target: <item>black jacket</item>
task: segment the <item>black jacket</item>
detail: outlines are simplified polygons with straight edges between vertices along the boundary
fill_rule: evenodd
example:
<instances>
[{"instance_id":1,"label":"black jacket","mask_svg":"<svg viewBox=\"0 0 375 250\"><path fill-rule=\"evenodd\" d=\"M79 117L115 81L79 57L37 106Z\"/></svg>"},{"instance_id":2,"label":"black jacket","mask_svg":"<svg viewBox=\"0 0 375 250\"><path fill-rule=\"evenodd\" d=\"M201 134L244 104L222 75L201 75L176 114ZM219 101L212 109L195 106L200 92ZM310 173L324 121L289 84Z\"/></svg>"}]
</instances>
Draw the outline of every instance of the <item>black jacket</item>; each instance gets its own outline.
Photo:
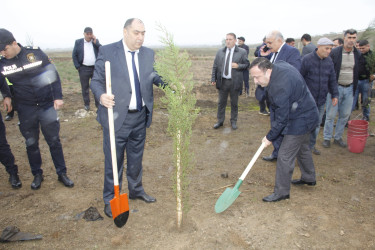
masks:
<instances>
[{"instance_id":1,"label":"black jacket","mask_svg":"<svg viewBox=\"0 0 375 250\"><path fill-rule=\"evenodd\" d=\"M50 61L47 55L37 47L23 47L19 44L21 50L18 55L11 59L2 58L0 61L0 86L6 82L5 77L13 84L14 92L14 97L17 103L29 105L37 105L41 106L52 105L54 100L63 98L60 78L54 65Z\"/></svg>"},{"instance_id":2,"label":"black jacket","mask_svg":"<svg viewBox=\"0 0 375 250\"><path fill-rule=\"evenodd\" d=\"M338 46L340 47L335 48L331 51L330 55L334 64L334 67L336 75L336 80L338 81L340 73L342 61L343 46ZM353 71L353 95L354 95L356 90L359 78L359 66L360 62L361 54L355 47L353 47L354 59L355 61Z\"/></svg>"},{"instance_id":3,"label":"black jacket","mask_svg":"<svg viewBox=\"0 0 375 250\"><path fill-rule=\"evenodd\" d=\"M266 89L268 93L268 98L270 102L271 118L271 129L266 137L269 141L273 141L279 137L279 135L302 135L310 132L316 128L319 123L318 110L314 100L306 84L304 79L297 69L288 63L282 61L278 61L274 63L269 83Z\"/></svg>"}]
</instances>

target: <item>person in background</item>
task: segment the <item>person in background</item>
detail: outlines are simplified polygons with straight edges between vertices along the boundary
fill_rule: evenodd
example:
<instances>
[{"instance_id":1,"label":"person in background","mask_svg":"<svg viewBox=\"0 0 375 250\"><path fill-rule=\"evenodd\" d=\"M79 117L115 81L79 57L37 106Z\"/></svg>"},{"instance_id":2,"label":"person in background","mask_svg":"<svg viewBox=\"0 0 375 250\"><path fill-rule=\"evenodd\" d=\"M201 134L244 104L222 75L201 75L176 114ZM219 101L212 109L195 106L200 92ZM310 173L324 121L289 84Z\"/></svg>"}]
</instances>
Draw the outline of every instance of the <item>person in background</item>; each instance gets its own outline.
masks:
<instances>
[{"instance_id":1,"label":"person in background","mask_svg":"<svg viewBox=\"0 0 375 250\"><path fill-rule=\"evenodd\" d=\"M325 105L327 97L327 93L330 93L332 98L332 105L336 107L338 100L338 90L334 66L332 60L329 56L333 46L333 41L325 37L319 39L317 44L318 46L316 50L303 57L300 73L304 78L307 85L316 103L319 113L319 124L321 123L325 108ZM319 134L320 126L317 126L315 130L311 132L310 141L310 148L315 155L320 155L320 151L315 147L317 135Z\"/></svg>"},{"instance_id":2,"label":"person in background","mask_svg":"<svg viewBox=\"0 0 375 250\"><path fill-rule=\"evenodd\" d=\"M243 72L243 80L244 84L245 92L246 97L249 97L249 70L247 69L246 68ZM238 40L238 47L246 50L247 54L247 57L249 54L249 48L245 43L245 39L244 37L240 37L236 40ZM242 95L242 88L241 86L240 95Z\"/></svg>"},{"instance_id":3,"label":"person in background","mask_svg":"<svg viewBox=\"0 0 375 250\"><path fill-rule=\"evenodd\" d=\"M256 87L255 94L257 101L258 99L259 107L259 114L262 115L268 116L269 114L269 112L267 110L267 108L269 108L266 97L263 93L264 93L264 88L259 85ZM263 38L263 42L261 45L257 46L255 51L254 54L255 57L260 57L260 48L262 47L265 53L269 48L266 45L266 37ZM270 58L270 54L267 58L269 59Z\"/></svg>"},{"instance_id":4,"label":"person in background","mask_svg":"<svg viewBox=\"0 0 375 250\"><path fill-rule=\"evenodd\" d=\"M290 46L295 47L295 39L293 38L288 38L285 40L286 44L288 44Z\"/></svg>"},{"instance_id":5,"label":"person in background","mask_svg":"<svg viewBox=\"0 0 375 250\"><path fill-rule=\"evenodd\" d=\"M18 167L15 163L15 159L6 138L6 129L0 112L0 162L6 167L6 171L9 175L9 181L12 188L17 189L22 187L22 183L19 178L18 173ZM8 111L8 113L12 111L12 106L11 95L10 90L6 82L0 80L0 90L2 94L4 99L3 104L4 109ZM0 49L4 48L1 43ZM0 35L2 32L0 29ZM0 62L2 59L0 56ZM0 37L1 42L3 41Z\"/></svg>"},{"instance_id":6,"label":"person in background","mask_svg":"<svg viewBox=\"0 0 375 250\"><path fill-rule=\"evenodd\" d=\"M305 34L301 37L301 41L304 47L303 47L301 55L302 57L309 53L310 53L316 49L316 47L311 41L311 36L309 34Z\"/></svg>"},{"instance_id":7,"label":"person in background","mask_svg":"<svg viewBox=\"0 0 375 250\"><path fill-rule=\"evenodd\" d=\"M261 45L257 46L254 52L254 56L256 57L260 57L260 48L263 47L264 49L268 49L266 46L265 40L266 42L266 37L264 37L262 41L263 41Z\"/></svg>"},{"instance_id":8,"label":"person in background","mask_svg":"<svg viewBox=\"0 0 375 250\"><path fill-rule=\"evenodd\" d=\"M225 111L227 104L228 95L230 95L231 107L231 118L230 120L232 129L237 130L238 106L238 98L243 82L243 71L249 68L249 62L246 50L243 49L236 46L236 36L233 32L226 35L226 47L218 50L214 62L212 70L211 81L212 85L215 85L219 92L219 97L217 117L217 123L214 124L214 129L217 129L223 126L225 118Z\"/></svg>"},{"instance_id":9,"label":"person in background","mask_svg":"<svg viewBox=\"0 0 375 250\"><path fill-rule=\"evenodd\" d=\"M324 136L323 147L330 148L331 138L334 137L334 144L344 148L348 145L342 139L343 132L352 110L353 100L353 96L356 90L359 77L359 69L361 53L355 48L355 45L357 37L357 31L353 29L349 29L344 32L344 45L333 49L330 55L334 64L334 67L338 84L338 90L339 94L338 99L338 105L334 106L331 102L332 97L330 93L328 93L326 107L326 117L323 134ZM338 119L336 123L335 133L333 137L333 125L337 112L338 114Z\"/></svg>"},{"instance_id":10,"label":"person in background","mask_svg":"<svg viewBox=\"0 0 375 250\"><path fill-rule=\"evenodd\" d=\"M342 46L344 42L345 41L341 38L336 38L332 40L334 44L333 47L334 48L339 47L337 46Z\"/></svg>"},{"instance_id":11,"label":"person in background","mask_svg":"<svg viewBox=\"0 0 375 250\"><path fill-rule=\"evenodd\" d=\"M272 112L275 117L275 122L271 124L271 128L262 141L266 146L271 145L272 141L278 139L282 133L283 139L279 151L279 156L277 160L274 192L270 195L263 198L263 202L275 202L290 198L290 189L291 183L295 185L308 185L312 186L316 185L315 169L309 145L310 134L318 125L318 111L313 98L303 78L297 69L285 61L278 61L273 64L266 58L257 58L250 64L250 71L255 83L261 85L266 88ZM296 158L301 171L301 175L300 179L292 180L292 176Z\"/></svg>"},{"instance_id":12,"label":"person in background","mask_svg":"<svg viewBox=\"0 0 375 250\"><path fill-rule=\"evenodd\" d=\"M101 45L99 41L93 33L92 27L86 27L83 34L85 38L77 39L75 42L74 49L73 47L72 57L75 68L78 70L79 74L85 111L90 111L90 96L89 92L90 80L93 76L95 62L98 55L99 48ZM99 104L95 101L96 108Z\"/></svg>"},{"instance_id":13,"label":"person in background","mask_svg":"<svg viewBox=\"0 0 375 250\"><path fill-rule=\"evenodd\" d=\"M73 187L74 183L68 177L63 151L59 136L60 126L57 110L63 107L61 80L55 67L50 61L47 55L37 47L24 47L17 43L12 33L5 29L0 29L0 52L3 57L0 61L0 67L2 70L0 76L0 84L6 84L5 76L14 85L14 97L17 103L17 109L19 121L19 128L21 133L25 139L27 153L31 169L34 179L30 187L35 190L40 188L43 180L42 160L39 145L39 135L41 130L49 147L52 158L58 177L58 181L62 182L66 187Z\"/></svg>"},{"instance_id":14,"label":"person in background","mask_svg":"<svg viewBox=\"0 0 375 250\"><path fill-rule=\"evenodd\" d=\"M361 94L362 102L362 108L363 120L370 121L370 106L368 102L368 97L372 97L368 93L371 92L372 87L375 76L370 74L369 68L371 67L370 64L371 62L368 57L372 55L373 52L371 51L370 46L368 40L361 40L359 43L359 51L361 52L362 56L360 60L359 71L358 85L355 92L354 97L352 110L355 110L355 105L358 100L359 94Z\"/></svg>"}]
</instances>

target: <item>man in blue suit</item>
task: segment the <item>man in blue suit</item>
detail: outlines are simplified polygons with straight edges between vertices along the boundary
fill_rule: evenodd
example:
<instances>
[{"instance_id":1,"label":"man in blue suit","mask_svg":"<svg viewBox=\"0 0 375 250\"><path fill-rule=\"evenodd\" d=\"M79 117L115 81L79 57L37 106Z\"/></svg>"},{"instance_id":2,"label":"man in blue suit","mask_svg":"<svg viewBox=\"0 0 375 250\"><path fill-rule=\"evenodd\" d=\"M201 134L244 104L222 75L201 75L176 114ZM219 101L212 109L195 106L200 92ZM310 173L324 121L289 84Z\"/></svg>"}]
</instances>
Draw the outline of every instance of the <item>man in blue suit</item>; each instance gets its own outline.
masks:
<instances>
[{"instance_id":1,"label":"man in blue suit","mask_svg":"<svg viewBox=\"0 0 375 250\"><path fill-rule=\"evenodd\" d=\"M263 139L262 141L267 147L282 134L283 138L279 151L279 156L277 159L276 176L274 192L270 195L262 199L266 202L274 202L289 198L290 187L290 183L297 185L308 185L312 186L316 185L315 170L311 151L309 145L310 133L318 126L319 120L317 107L313 98L303 78L297 69L283 61L277 62L273 65L267 58L257 58L250 64L250 73L254 80L255 84L265 87L270 103L270 108L274 117L274 121L271 125L271 129ZM291 180L295 164L296 157L301 171L301 178L296 180Z\"/></svg>"},{"instance_id":2,"label":"man in blue suit","mask_svg":"<svg viewBox=\"0 0 375 250\"><path fill-rule=\"evenodd\" d=\"M118 168L119 182L120 190L122 185L122 176L124 164L124 153L126 150L127 164L126 172L130 199L140 199L146 202L156 202L155 198L146 194L142 185L142 162L146 133L146 127L150 126L152 120L153 104L153 84L158 85L163 84L162 80L156 73L153 68L154 60L154 51L148 48L142 46L145 34L145 27L142 21L135 18L126 20L123 31L124 38L118 42L100 47L98 58L95 65L95 70L91 85L91 88L97 101L100 102L97 113L97 119L103 128L103 148L105 156L105 174L103 194L103 198L105 205L104 212L108 217L112 217L110 205L110 200L114 197L114 192L112 164L110 146L108 118L108 108L113 108L114 118L114 125ZM111 62L111 75L112 91L113 95L106 94L105 66L106 61Z\"/></svg>"},{"instance_id":3,"label":"man in blue suit","mask_svg":"<svg viewBox=\"0 0 375 250\"><path fill-rule=\"evenodd\" d=\"M73 47L72 57L75 68L78 70L80 79L85 110L88 111L90 108L89 85L90 80L93 76L95 62L98 55L99 48L101 45L96 37L93 33L92 27L86 27L84 30L84 38L78 39L75 42L74 49ZM97 108L99 103L95 102Z\"/></svg>"},{"instance_id":4,"label":"man in blue suit","mask_svg":"<svg viewBox=\"0 0 375 250\"><path fill-rule=\"evenodd\" d=\"M301 67L301 59L299 51L294 47L287 45L284 41L283 35L278 31L273 31L266 36L266 44L260 50L260 55L269 59L273 63L280 61L284 61L288 63L294 67L299 71ZM277 139L273 140L272 142L274 149L271 155L262 157L263 160L268 161L276 161L278 156L278 151L282 141L283 137L281 134ZM257 88L257 98L263 98L264 95L267 99L267 93L266 90L263 96L258 92L262 92L259 85ZM274 116L270 108L271 115L270 113L271 126L275 121ZM263 48L267 45L268 50L264 52Z\"/></svg>"}]
</instances>

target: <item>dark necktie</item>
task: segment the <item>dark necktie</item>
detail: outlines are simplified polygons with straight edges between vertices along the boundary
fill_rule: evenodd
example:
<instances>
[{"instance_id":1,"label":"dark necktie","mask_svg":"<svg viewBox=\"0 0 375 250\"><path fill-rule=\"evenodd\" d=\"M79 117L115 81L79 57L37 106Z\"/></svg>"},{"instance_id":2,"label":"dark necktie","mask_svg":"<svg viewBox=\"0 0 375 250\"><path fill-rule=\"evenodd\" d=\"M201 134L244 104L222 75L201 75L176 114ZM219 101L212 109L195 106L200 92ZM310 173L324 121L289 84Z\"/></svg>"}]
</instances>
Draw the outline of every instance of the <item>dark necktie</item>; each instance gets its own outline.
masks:
<instances>
[{"instance_id":1,"label":"dark necktie","mask_svg":"<svg viewBox=\"0 0 375 250\"><path fill-rule=\"evenodd\" d=\"M138 77L137 68L136 68L134 56L135 56L135 51L129 51L132 55L132 66L134 78L135 91L136 97L136 101L137 109L139 112L142 108L142 98L141 94L139 78Z\"/></svg>"},{"instance_id":2,"label":"dark necktie","mask_svg":"<svg viewBox=\"0 0 375 250\"><path fill-rule=\"evenodd\" d=\"M275 62L278 52L275 52L272 62L273 64Z\"/></svg>"},{"instance_id":3,"label":"dark necktie","mask_svg":"<svg viewBox=\"0 0 375 250\"><path fill-rule=\"evenodd\" d=\"M228 48L228 53L225 65L225 70L224 72L225 76L228 76L229 72L229 63L230 59L231 49Z\"/></svg>"}]
</instances>

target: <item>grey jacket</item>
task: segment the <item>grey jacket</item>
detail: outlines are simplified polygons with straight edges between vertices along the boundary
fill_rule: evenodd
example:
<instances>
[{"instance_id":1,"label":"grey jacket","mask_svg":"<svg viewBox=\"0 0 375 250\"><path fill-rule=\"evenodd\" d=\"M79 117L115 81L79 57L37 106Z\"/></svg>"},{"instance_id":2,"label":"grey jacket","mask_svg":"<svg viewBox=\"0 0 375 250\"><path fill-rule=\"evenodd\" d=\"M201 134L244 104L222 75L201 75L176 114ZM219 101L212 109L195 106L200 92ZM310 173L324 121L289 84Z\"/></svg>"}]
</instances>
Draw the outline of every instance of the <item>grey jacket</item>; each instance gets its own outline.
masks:
<instances>
[{"instance_id":1,"label":"grey jacket","mask_svg":"<svg viewBox=\"0 0 375 250\"><path fill-rule=\"evenodd\" d=\"M236 45L234 51L232 61L233 62L238 64L238 68L236 69L231 68L231 75L235 90L240 90L242 86L243 80L243 71L247 69L250 64L248 59L246 50L241 48ZM222 83L222 73L224 69L225 57L226 50L226 46L225 48L218 50L214 62L212 72L211 82L216 82L216 88L220 90Z\"/></svg>"},{"instance_id":2,"label":"grey jacket","mask_svg":"<svg viewBox=\"0 0 375 250\"><path fill-rule=\"evenodd\" d=\"M100 96L106 92L105 62L108 61L111 63L111 74L112 92L115 97L116 105L112 108L115 115L114 126L116 131L120 129L128 113L129 106L132 92L127 65L124 53L124 48L122 40L121 41L100 47L98 57L95 66L94 74L91 82L90 87L97 101L100 102ZM138 58L139 62L139 74L141 91L143 100L147 109L146 126L149 127L152 121L153 103L153 84L158 85L164 85L161 79L154 70L154 51L148 48L142 46L139 50ZM108 109L100 104L97 111L97 119L104 128L108 129Z\"/></svg>"}]
</instances>

